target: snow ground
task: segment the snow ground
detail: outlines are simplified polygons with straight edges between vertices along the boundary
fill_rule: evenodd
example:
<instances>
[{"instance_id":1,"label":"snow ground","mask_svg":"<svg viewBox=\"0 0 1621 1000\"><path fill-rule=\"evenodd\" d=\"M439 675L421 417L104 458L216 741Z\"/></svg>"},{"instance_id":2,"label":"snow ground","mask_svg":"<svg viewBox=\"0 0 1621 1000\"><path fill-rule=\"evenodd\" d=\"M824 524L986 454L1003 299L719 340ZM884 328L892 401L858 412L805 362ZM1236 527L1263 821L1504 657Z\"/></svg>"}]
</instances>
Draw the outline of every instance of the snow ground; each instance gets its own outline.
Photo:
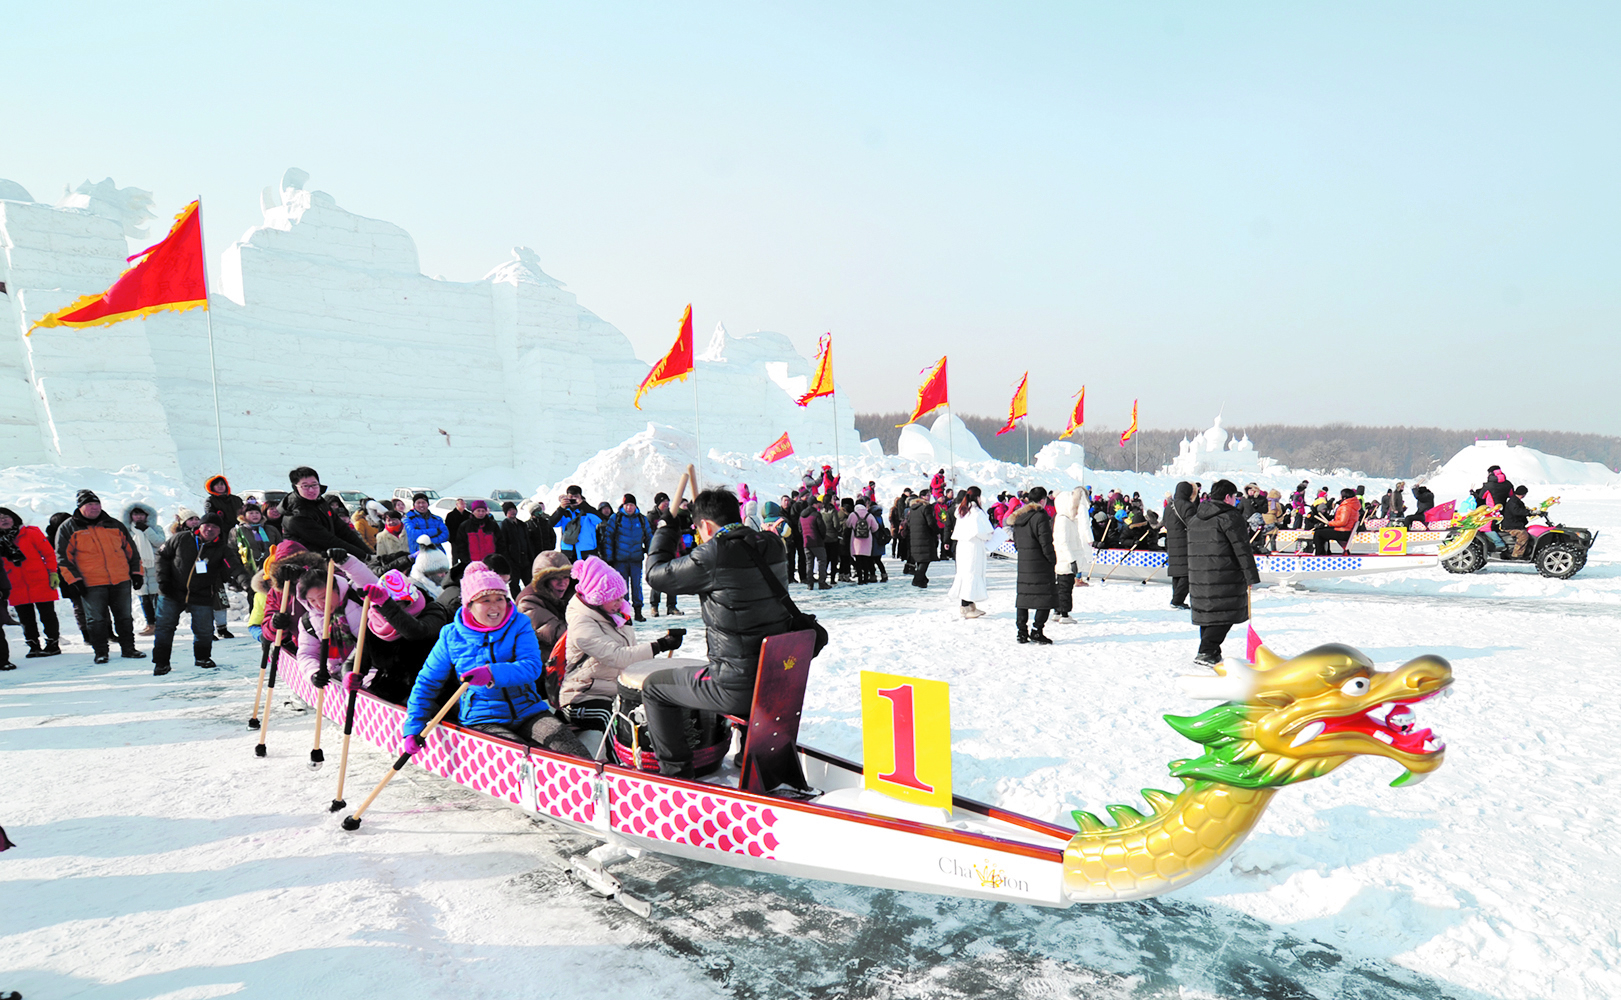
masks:
<instances>
[{"instance_id":1,"label":"snow ground","mask_svg":"<svg viewBox=\"0 0 1621 1000\"><path fill-rule=\"evenodd\" d=\"M581 890L562 872L568 856L593 844L408 768L351 835L326 808L336 783L336 739L327 729L325 769L306 768L313 715L272 715L269 759L254 758L246 720L258 651L244 640L216 645L219 673L151 677L145 661L95 667L76 639L62 658L30 661L0 679L0 821L20 847L0 857L0 987L35 997L358 996L387 982L424 997L527 995L785 996L1610 997L1621 995L1621 852L1604 792L1621 786L1608 720L1620 717L1621 489L1566 489L1560 519L1602 531L1587 569L1568 582L1501 568L1463 579L1438 570L1256 592L1256 628L1284 656L1328 640L1352 643L1388 668L1424 651L1447 656L1458 675L1453 698L1418 709L1450 746L1446 765L1420 786L1393 790L1394 763L1367 758L1284 792L1228 865L1188 889L1147 902L1054 911L785 879L648 856L615 870L656 908L648 923ZM1064 823L1070 809L1133 801L1138 787L1171 787L1164 765L1191 750L1158 716L1197 710L1174 686L1196 644L1185 614L1167 608L1167 588L1112 582L1077 591L1077 625L1051 627L1059 644L1045 650L1012 643L1012 562L993 561L987 618L963 623L947 608L948 563L926 593L891 584L798 596L833 632L807 696L804 741L859 758L858 671L873 667L951 681L957 791ZM357 803L389 763L382 751L358 748L346 797Z\"/></svg>"}]
</instances>

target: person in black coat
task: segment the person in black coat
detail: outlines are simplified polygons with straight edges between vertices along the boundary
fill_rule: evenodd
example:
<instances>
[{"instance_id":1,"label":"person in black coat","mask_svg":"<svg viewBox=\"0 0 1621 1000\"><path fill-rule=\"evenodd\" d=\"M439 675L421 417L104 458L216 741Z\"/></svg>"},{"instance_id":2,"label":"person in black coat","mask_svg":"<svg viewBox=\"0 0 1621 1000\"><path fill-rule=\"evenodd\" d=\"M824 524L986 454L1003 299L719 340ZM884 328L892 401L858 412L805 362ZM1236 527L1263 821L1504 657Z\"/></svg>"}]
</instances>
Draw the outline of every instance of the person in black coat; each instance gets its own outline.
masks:
<instances>
[{"instance_id":1,"label":"person in black coat","mask_svg":"<svg viewBox=\"0 0 1621 1000\"><path fill-rule=\"evenodd\" d=\"M516 504L509 501L502 504L503 518L499 525L496 545L498 553L506 557L513 570L511 587L514 597L530 580L533 557L536 553L531 548L529 530L525 523L518 519Z\"/></svg>"},{"instance_id":2,"label":"person in black coat","mask_svg":"<svg viewBox=\"0 0 1621 1000\"><path fill-rule=\"evenodd\" d=\"M1247 527L1238 509L1230 502L1238 489L1231 481L1222 480L1212 485L1208 499L1198 504L1193 518L1188 521L1188 563L1192 620L1201 630L1200 648L1194 662L1200 665L1213 666L1222 662L1221 644L1234 624L1245 622L1249 617L1249 587L1260 583L1258 568L1248 542Z\"/></svg>"},{"instance_id":3,"label":"person in black coat","mask_svg":"<svg viewBox=\"0 0 1621 1000\"><path fill-rule=\"evenodd\" d=\"M1056 602L1053 583L1056 573L1056 555L1053 543L1053 522L1045 507L1047 494L1044 488L1036 486L1027 493L1028 502L1007 517L1006 524L1010 527L1017 554L1016 616L1017 642L1047 645L1053 643L1044 633L1044 627ZM1031 610L1035 611L1033 627L1029 624Z\"/></svg>"},{"instance_id":4,"label":"person in black coat","mask_svg":"<svg viewBox=\"0 0 1621 1000\"><path fill-rule=\"evenodd\" d=\"M767 637L788 632L791 614L765 575L770 573L785 594L787 551L780 536L742 524L739 500L727 489L699 492L690 510L698 544L686 556L675 556L681 538L675 526L665 522L654 535L644 571L648 584L666 594L697 594L706 630L708 663L654 671L643 680L643 701L648 727L663 774L691 778L694 769L685 733L686 707L747 717L750 712L761 646ZM681 635L665 636L666 650L680 647Z\"/></svg>"},{"instance_id":5,"label":"person in black coat","mask_svg":"<svg viewBox=\"0 0 1621 1000\"><path fill-rule=\"evenodd\" d=\"M927 576L928 567L938 549L939 530L933 507L921 496L915 496L910 502L906 518L906 526L909 557L914 566L912 585L919 588L926 588L929 583ZM1049 578L1048 585L1050 590L1051 582Z\"/></svg>"},{"instance_id":6,"label":"person in black coat","mask_svg":"<svg viewBox=\"0 0 1621 1000\"><path fill-rule=\"evenodd\" d=\"M323 496L325 490L316 471L309 467L298 467L289 472L289 481L293 488L280 504L283 514L280 523L284 538L297 542L310 551L324 552L341 547L365 562L373 553L348 520L335 513Z\"/></svg>"},{"instance_id":7,"label":"person in black coat","mask_svg":"<svg viewBox=\"0 0 1621 1000\"><path fill-rule=\"evenodd\" d=\"M181 531L170 537L155 554L159 598L156 617L152 657L155 675L168 674L174 636L182 611L189 611L194 639L194 664L201 669L216 667L211 658L215 594L226 580L241 572L237 552L223 535L220 514L212 513L203 518L195 532Z\"/></svg>"},{"instance_id":8,"label":"person in black coat","mask_svg":"<svg viewBox=\"0 0 1621 1000\"><path fill-rule=\"evenodd\" d=\"M1406 526L1410 529L1424 530L1427 524L1427 516L1429 511L1435 507L1434 493L1427 486L1417 485L1412 490L1416 506L1414 513L1405 518Z\"/></svg>"},{"instance_id":9,"label":"person in black coat","mask_svg":"<svg viewBox=\"0 0 1621 1000\"><path fill-rule=\"evenodd\" d=\"M1177 483L1171 503L1166 511L1164 524L1166 533L1167 573L1172 583L1171 606L1180 609L1189 609L1188 528L1196 513L1192 482L1181 481Z\"/></svg>"}]
</instances>

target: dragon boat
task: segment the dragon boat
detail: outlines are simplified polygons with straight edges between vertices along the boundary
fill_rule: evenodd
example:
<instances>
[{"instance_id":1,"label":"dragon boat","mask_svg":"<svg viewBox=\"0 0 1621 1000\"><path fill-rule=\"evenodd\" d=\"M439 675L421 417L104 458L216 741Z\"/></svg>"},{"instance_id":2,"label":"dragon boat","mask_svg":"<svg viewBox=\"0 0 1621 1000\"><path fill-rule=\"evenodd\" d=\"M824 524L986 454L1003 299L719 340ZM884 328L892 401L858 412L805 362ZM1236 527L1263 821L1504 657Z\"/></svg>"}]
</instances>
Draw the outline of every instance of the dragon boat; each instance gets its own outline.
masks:
<instances>
[{"instance_id":1,"label":"dragon boat","mask_svg":"<svg viewBox=\"0 0 1621 1000\"><path fill-rule=\"evenodd\" d=\"M1418 553L1399 555L1382 555L1362 553L1315 555L1303 553L1273 553L1254 555L1262 583L1274 584L1423 569L1439 565L1439 556L1434 553ZM1113 579L1142 581L1167 580L1167 555L1164 551L1125 549L1092 549L1091 573Z\"/></svg>"},{"instance_id":2,"label":"dragon boat","mask_svg":"<svg viewBox=\"0 0 1621 1000\"><path fill-rule=\"evenodd\" d=\"M1429 729L1415 730L1410 706L1444 691L1452 681L1451 667L1437 656L1421 656L1392 671L1379 671L1365 655L1345 645L1324 645L1287 661L1260 647L1254 668L1186 680L1189 695L1221 703L1195 716L1164 716L1173 729L1200 745L1201 754L1169 763L1178 791L1143 790L1145 808L1110 804L1111 823L1077 810L1074 829L954 795L951 810L907 804L864 788L861 764L797 743L798 710L792 711L789 739L778 744L796 762L811 790L782 797L744 789L731 762L706 780L684 780L525 746L450 724L434 729L413 761L427 771L605 843L572 861L586 884L645 915L646 902L631 903L603 864L641 851L808 879L1056 907L1134 900L1172 891L1209 873L1244 841L1279 788L1328 773L1357 755L1389 758L1405 768L1394 785L1410 784L1442 766L1445 746ZM404 709L362 692L355 705L353 735L391 754L398 745ZM809 632L768 639L760 661L761 680L810 660ZM317 693L292 656L279 652L281 672L298 696L316 705ZM747 769L753 731L762 724L759 691L742 746ZM324 715L341 725L344 698L325 699ZM802 698L804 667L795 675Z\"/></svg>"}]
</instances>

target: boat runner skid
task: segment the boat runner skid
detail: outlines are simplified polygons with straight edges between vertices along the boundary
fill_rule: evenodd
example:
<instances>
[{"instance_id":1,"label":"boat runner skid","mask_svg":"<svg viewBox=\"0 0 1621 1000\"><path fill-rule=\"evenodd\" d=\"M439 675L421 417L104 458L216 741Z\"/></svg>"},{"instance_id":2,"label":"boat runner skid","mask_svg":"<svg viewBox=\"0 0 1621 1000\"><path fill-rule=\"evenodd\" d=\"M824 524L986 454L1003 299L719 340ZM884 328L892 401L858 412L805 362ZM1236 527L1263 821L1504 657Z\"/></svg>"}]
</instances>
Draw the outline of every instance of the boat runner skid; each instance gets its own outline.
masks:
<instances>
[{"instance_id":1,"label":"boat runner skid","mask_svg":"<svg viewBox=\"0 0 1621 1000\"><path fill-rule=\"evenodd\" d=\"M1361 554L1320 556L1280 554L1257 554L1255 558L1262 582L1275 584L1298 581L1421 569L1439 565L1435 554L1384 556ZM1094 574L1122 580L1165 580L1167 556L1164 551L1146 550L1102 549L1092 551Z\"/></svg>"},{"instance_id":2,"label":"boat runner skid","mask_svg":"<svg viewBox=\"0 0 1621 1000\"><path fill-rule=\"evenodd\" d=\"M1054 906L1070 906L1064 890L1064 848L1076 831L957 797L951 813L912 806L863 789L860 765L802 746L798 749L806 778L821 794L804 801L751 794L727 785L670 778L524 746L446 723L431 733L412 761L426 771L615 845L764 872L859 885ZM404 708L361 692L356 705L353 735L392 754L401 740ZM317 692L291 655L280 652L280 671L295 695L316 705ZM333 696L325 701L325 716L341 726L345 699ZM716 778L735 781L737 772L728 765Z\"/></svg>"}]
</instances>

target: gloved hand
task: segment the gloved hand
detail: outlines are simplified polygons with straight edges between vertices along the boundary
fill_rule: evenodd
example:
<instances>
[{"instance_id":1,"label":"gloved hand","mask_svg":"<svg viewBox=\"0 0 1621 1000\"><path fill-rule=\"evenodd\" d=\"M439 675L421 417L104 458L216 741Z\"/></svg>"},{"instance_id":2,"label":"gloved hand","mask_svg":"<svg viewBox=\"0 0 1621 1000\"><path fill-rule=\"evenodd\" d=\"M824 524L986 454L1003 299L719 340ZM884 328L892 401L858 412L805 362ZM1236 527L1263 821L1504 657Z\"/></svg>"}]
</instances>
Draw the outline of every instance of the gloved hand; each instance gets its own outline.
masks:
<instances>
[{"instance_id":1,"label":"gloved hand","mask_svg":"<svg viewBox=\"0 0 1621 1000\"><path fill-rule=\"evenodd\" d=\"M475 686L494 687L493 673L488 666L476 666L459 675L461 680Z\"/></svg>"},{"instance_id":2,"label":"gloved hand","mask_svg":"<svg viewBox=\"0 0 1621 1000\"><path fill-rule=\"evenodd\" d=\"M284 633L291 629L294 624L294 620L293 616L285 612L278 611L271 616L271 624L278 633Z\"/></svg>"},{"instance_id":3,"label":"gloved hand","mask_svg":"<svg viewBox=\"0 0 1621 1000\"><path fill-rule=\"evenodd\" d=\"M131 574L130 581L132 590L138 592L144 587L144 578L142 574Z\"/></svg>"},{"instance_id":4,"label":"gloved hand","mask_svg":"<svg viewBox=\"0 0 1621 1000\"><path fill-rule=\"evenodd\" d=\"M54 589L61 587L61 579L59 571L53 570L49 572L50 586Z\"/></svg>"},{"instance_id":5,"label":"gloved hand","mask_svg":"<svg viewBox=\"0 0 1621 1000\"><path fill-rule=\"evenodd\" d=\"M400 748L402 753L406 755L413 755L425 748L425 744L420 736L415 734L404 736Z\"/></svg>"},{"instance_id":6,"label":"gloved hand","mask_svg":"<svg viewBox=\"0 0 1621 1000\"><path fill-rule=\"evenodd\" d=\"M82 599L88 590L82 580L63 583L61 587L63 595L71 598Z\"/></svg>"},{"instance_id":7,"label":"gloved hand","mask_svg":"<svg viewBox=\"0 0 1621 1000\"><path fill-rule=\"evenodd\" d=\"M331 679L330 673L325 665L321 665L311 676L311 683L318 689L324 688Z\"/></svg>"},{"instance_id":8,"label":"gloved hand","mask_svg":"<svg viewBox=\"0 0 1621 1000\"><path fill-rule=\"evenodd\" d=\"M672 631L652 643L655 653L668 652L680 648L684 640L684 635Z\"/></svg>"},{"instance_id":9,"label":"gloved hand","mask_svg":"<svg viewBox=\"0 0 1621 1000\"><path fill-rule=\"evenodd\" d=\"M344 690L347 692L357 692L363 690L362 677L360 673L351 671L344 676L343 683Z\"/></svg>"},{"instance_id":10,"label":"gloved hand","mask_svg":"<svg viewBox=\"0 0 1621 1000\"><path fill-rule=\"evenodd\" d=\"M340 547L335 547L327 550L326 555L329 560L341 566L349 559L351 554L346 548Z\"/></svg>"},{"instance_id":11,"label":"gloved hand","mask_svg":"<svg viewBox=\"0 0 1621 1000\"><path fill-rule=\"evenodd\" d=\"M373 606L376 607L380 606L389 599L389 592L380 584L368 584L363 590L365 596L370 599Z\"/></svg>"}]
</instances>

